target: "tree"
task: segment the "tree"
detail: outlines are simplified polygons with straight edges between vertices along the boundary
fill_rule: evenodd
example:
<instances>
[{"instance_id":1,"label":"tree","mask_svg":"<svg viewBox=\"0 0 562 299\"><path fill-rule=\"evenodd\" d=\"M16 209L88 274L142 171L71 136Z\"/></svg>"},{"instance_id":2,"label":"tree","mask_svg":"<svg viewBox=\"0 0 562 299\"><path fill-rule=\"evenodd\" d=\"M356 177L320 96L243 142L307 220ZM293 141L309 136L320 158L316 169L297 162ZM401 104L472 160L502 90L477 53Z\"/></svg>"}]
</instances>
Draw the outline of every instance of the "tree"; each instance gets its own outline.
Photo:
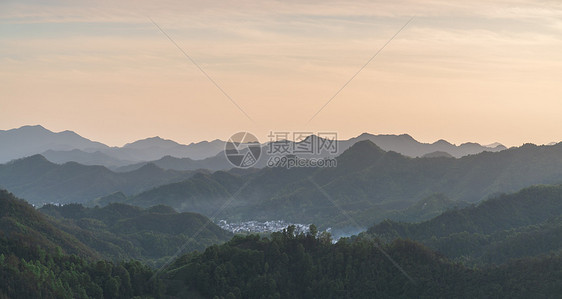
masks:
<instances>
[{"instance_id":1,"label":"tree","mask_svg":"<svg viewBox=\"0 0 562 299\"><path fill-rule=\"evenodd\" d=\"M317 227L313 224L312 223L309 227L309 233L312 237L316 237L318 232L318 231Z\"/></svg>"}]
</instances>

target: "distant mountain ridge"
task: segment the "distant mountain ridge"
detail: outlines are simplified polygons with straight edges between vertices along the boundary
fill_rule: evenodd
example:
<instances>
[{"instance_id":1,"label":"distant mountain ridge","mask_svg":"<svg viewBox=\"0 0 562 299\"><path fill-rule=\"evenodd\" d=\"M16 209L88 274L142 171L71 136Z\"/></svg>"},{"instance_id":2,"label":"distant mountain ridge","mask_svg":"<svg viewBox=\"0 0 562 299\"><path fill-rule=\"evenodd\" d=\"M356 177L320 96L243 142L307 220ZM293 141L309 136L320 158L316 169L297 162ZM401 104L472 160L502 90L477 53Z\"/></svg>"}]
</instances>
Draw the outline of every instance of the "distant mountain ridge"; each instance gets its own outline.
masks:
<instances>
[{"instance_id":1,"label":"distant mountain ridge","mask_svg":"<svg viewBox=\"0 0 562 299\"><path fill-rule=\"evenodd\" d=\"M123 160L144 161L151 161L159 159L165 156L173 156L179 158L189 158L195 160L203 159L215 155L224 149L225 142L220 140L206 141L184 145L171 140L161 138L157 136L129 143L120 148L111 148L105 151L105 153Z\"/></svg>"},{"instance_id":2,"label":"distant mountain ridge","mask_svg":"<svg viewBox=\"0 0 562 299\"><path fill-rule=\"evenodd\" d=\"M16 159L37 154L44 154L55 163L76 162L87 165L99 165L111 167L117 167L144 161L156 160L168 155L183 158L187 157L197 160L213 156L223 150L225 142L220 140L206 141L184 145L171 140L155 137L148 138L129 143L121 147L110 147L102 143L89 140L71 131L65 131L56 133L38 125L34 126L23 126L17 129L5 130L0 130L0 164Z\"/></svg>"},{"instance_id":3,"label":"distant mountain ridge","mask_svg":"<svg viewBox=\"0 0 562 299\"><path fill-rule=\"evenodd\" d=\"M86 202L108 194L120 191L128 195L135 194L163 184L181 181L190 177L196 172L190 171L184 171L164 170L153 164L148 164L132 172L116 173L102 166L86 166L72 161L61 165L50 162L41 155L35 155L26 158L15 160L6 164L0 164L0 187L8 189L17 196L23 198L36 205L40 205L53 202L58 203Z\"/></svg>"},{"instance_id":4,"label":"distant mountain ridge","mask_svg":"<svg viewBox=\"0 0 562 299\"><path fill-rule=\"evenodd\" d=\"M367 133L364 133L359 136L340 143L341 150L345 150L358 141L369 140L374 143L382 149L386 151L394 151L410 157L420 157L427 154L435 152L444 152L449 154L454 157L458 158L469 155L476 154L485 151L495 152L507 149L506 147L498 143L495 143L490 146L485 146L475 143L467 142L458 146L441 139L433 143L422 143L416 140L408 134L396 135L375 135Z\"/></svg>"},{"instance_id":5,"label":"distant mountain ridge","mask_svg":"<svg viewBox=\"0 0 562 299\"><path fill-rule=\"evenodd\" d=\"M417 201L432 194L441 193L455 201L475 202L501 192L512 192L529 185L543 183L557 183L562 181L562 144L551 146L537 146L529 144L519 147L493 153L485 152L456 159L439 156L430 158L411 158L393 151L385 151L368 139L356 143L337 157L337 168L301 168L297 169L271 168L255 169L247 172L221 171L211 174L204 170L193 171L166 170L161 167L181 166L177 158L167 157L160 162L169 164L161 166L151 163L143 163L134 169L126 172L115 172L101 166L85 166L72 161L61 165L49 162L43 156L34 156L0 165L0 185L38 205L53 201L63 203L71 202L90 203L99 198L99 203L118 201L146 207L158 204L167 204L179 210L203 213L207 215L227 200L241 185L248 184L239 196L244 202L237 202L227 211L232 219L270 220L280 213L285 220L297 223L309 223L346 225L347 219L342 218L309 181L311 177L346 209L358 214L358 222L368 224L391 212L405 209ZM183 159L185 163L198 168L197 160ZM106 197L121 191L125 196ZM226 159L218 153L213 159ZM412 138L408 136L401 136L404 141ZM252 219L256 212L260 219ZM195 173L203 173L192 178Z\"/></svg>"},{"instance_id":6,"label":"distant mountain ridge","mask_svg":"<svg viewBox=\"0 0 562 299\"><path fill-rule=\"evenodd\" d=\"M228 161L225 155L222 152L217 155L200 160L194 160L190 158L179 158L167 155L157 160L146 162L142 162L136 163L114 168L115 171L122 172L133 171L149 163L151 163L161 168L166 169L182 171L204 169L212 171L232 169L232 164Z\"/></svg>"},{"instance_id":7,"label":"distant mountain ridge","mask_svg":"<svg viewBox=\"0 0 562 299\"><path fill-rule=\"evenodd\" d=\"M303 158L320 158L335 157L342 153L356 143L360 141L368 140L376 144L385 151L393 151L411 157L454 157L459 158L463 156L480 153L485 151L494 152L501 151L507 149L502 145L496 144L492 147L482 146L476 143L466 143L459 146L456 146L443 140L440 140L432 144L420 143L407 134L397 135L374 135L365 133L357 137L346 140L337 141L336 150L333 154L327 150L311 153L297 153L294 155ZM171 156L166 156L150 162L158 166L165 169L182 170L186 170L207 169L212 171L223 170L227 170L233 167L231 163L227 160L224 151L220 151L217 155L200 160L195 160L188 158L179 158ZM281 141L269 142L262 145L262 153L258 161L253 167L258 168L262 168L266 167L269 158L278 154L269 150L278 146L283 146L292 149L301 147L311 143L317 146L322 140L327 141L315 135L310 135L305 140L297 142L289 141ZM139 168L149 162L140 162L134 164L113 168L117 171L131 171Z\"/></svg>"},{"instance_id":8,"label":"distant mountain ridge","mask_svg":"<svg viewBox=\"0 0 562 299\"><path fill-rule=\"evenodd\" d=\"M129 171L137 169L147 162L152 162L162 168L180 170L193 170L203 168L211 170L222 170L229 169L232 165L224 158L225 141L220 140L206 141L186 145L156 136L132 142L120 147L110 147L104 144L86 139L71 131L67 131L56 133L48 130L41 126L24 126L19 128L5 131L0 130L0 163L37 154L42 154L49 160L56 163L76 162L86 165L103 165L113 170L121 168L117 171ZM443 152L457 158L486 151L496 152L507 149L498 142L486 147L476 143L465 143L458 146L441 139L431 144L419 142L408 134L396 135L383 134L379 135L364 133L359 136L346 140L341 140L337 142L339 152L331 156L339 154L359 141L370 140L386 151L394 151L410 157L417 157L436 152ZM267 148L270 142L263 142L262 158L255 167L265 167L267 160ZM320 137L312 135L306 139L316 142ZM307 140L295 143L290 140L288 145L301 144ZM323 157L327 154L313 155ZM159 161L163 159L169 161Z\"/></svg>"},{"instance_id":9,"label":"distant mountain ridge","mask_svg":"<svg viewBox=\"0 0 562 299\"><path fill-rule=\"evenodd\" d=\"M87 151L95 151L107 149L107 145L87 139L71 131L65 131L57 133L50 131L39 125L34 126L24 126L16 129L6 130L0 130L0 163L4 163L14 159L41 153L49 150L60 151L66 151L76 149Z\"/></svg>"},{"instance_id":10,"label":"distant mountain ridge","mask_svg":"<svg viewBox=\"0 0 562 299\"><path fill-rule=\"evenodd\" d=\"M231 198L231 194L237 193L236 201L230 202L229 209L224 211L225 218L235 220L257 220L282 219L296 223L313 223L326 226L354 226L341 210L352 216L356 223L366 226L390 216L389 212L403 210L424 198L439 192L454 201L477 202L503 192L514 192L524 187L536 184L553 184L562 182L562 143L552 146L537 146L529 144L499 152L485 152L456 159L444 157L424 158L411 158L392 151L385 151L367 139L356 143L337 158L337 167L319 168L264 168L250 173L238 175L231 172L220 171L206 176L199 175L185 181L161 186L128 198L126 202L133 205L150 206L161 203L171 206L179 210L194 211L209 215ZM447 200L435 200L441 205L448 206ZM397 219L404 219L403 215L395 214ZM319 191L318 186L326 193Z\"/></svg>"},{"instance_id":11,"label":"distant mountain ridge","mask_svg":"<svg viewBox=\"0 0 562 299\"><path fill-rule=\"evenodd\" d=\"M63 164L69 162L76 162L85 165L90 165L111 166L116 167L128 165L135 163L129 160L123 160L119 159L107 154L100 151L91 152L87 152L77 149L65 151L48 150L40 154L50 161L59 164Z\"/></svg>"}]
</instances>

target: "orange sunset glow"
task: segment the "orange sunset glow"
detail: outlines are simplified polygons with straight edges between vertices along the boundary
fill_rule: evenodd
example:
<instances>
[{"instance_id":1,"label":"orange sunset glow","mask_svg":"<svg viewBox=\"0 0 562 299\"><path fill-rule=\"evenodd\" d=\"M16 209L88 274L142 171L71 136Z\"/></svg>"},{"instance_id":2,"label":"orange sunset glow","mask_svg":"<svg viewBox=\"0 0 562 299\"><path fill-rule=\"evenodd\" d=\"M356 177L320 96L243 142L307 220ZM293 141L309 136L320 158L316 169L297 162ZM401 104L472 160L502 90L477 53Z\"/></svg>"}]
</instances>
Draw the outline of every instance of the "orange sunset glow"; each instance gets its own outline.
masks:
<instances>
[{"instance_id":1,"label":"orange sunset glow","mask_svg":"<svg viewBox=\"0 0 562 299\"><path fill-rule=\"evenodd\" d=\"M555 1L406 1L116 1L3 1L0 5L0 127L6 129L29 124L40 124L54 131L71 129L91 139L118 146L137 139L157 135L184 143L228 138L233 132L247 130L264 140L271 130L311 131L336 131L341 138L349 138L365 132L398 134L407 133L425 143L443 138L454 143L472 141L487 144L497 141L509 146L530 142L541 144L562 140L562 84L562 3ZM413 16L412 20L313 120L308 121ZM197 68L197 64L249 116L251 120ZM192 63L150 20L159 25L196 64Z\"/></svg>"}]
</instances>

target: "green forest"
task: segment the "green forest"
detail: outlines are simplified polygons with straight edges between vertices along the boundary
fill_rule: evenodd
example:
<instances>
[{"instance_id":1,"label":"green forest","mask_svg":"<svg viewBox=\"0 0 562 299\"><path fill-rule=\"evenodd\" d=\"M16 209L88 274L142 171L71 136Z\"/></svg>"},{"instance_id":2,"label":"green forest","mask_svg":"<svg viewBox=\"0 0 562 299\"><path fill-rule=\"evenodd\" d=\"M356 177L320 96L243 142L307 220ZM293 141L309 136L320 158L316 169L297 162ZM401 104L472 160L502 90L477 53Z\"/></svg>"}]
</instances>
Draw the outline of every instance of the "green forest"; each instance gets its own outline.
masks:
<instances>
[{"instance_id":1,"label":"green forest","mask_svg":"<svg viewBox=\"0 0 562 299\"><path fill-rule=\"evenodd\" d=\"M162 219L145 224L144 217L183 215L163 206L145 209L120 204L99 208L86 208L80 205L46 206L38 210L6 191L0 191L0 298L376 298L552 298L562 293L562 257L559 250L562 186L535 186L510 194L502 195L475 205L450 210L428 221L417 223L383 222L356 236L333 240L330 234L311 225L309 231L297 233L293 225L280 232L263 235L214 235L215 239L206 241L215 244L199 250L189 249L170 264L160 268L151 259L157 254L168 256L167 252L142 248L139 256L119 256L103 247L139 243L146 228L156 235L166 230L168 235L150 240L169 240L175 231ZM176 234L188 233L176 227ZM201 222L185 224L191 227Z\"/></svg>"}]
</instances>

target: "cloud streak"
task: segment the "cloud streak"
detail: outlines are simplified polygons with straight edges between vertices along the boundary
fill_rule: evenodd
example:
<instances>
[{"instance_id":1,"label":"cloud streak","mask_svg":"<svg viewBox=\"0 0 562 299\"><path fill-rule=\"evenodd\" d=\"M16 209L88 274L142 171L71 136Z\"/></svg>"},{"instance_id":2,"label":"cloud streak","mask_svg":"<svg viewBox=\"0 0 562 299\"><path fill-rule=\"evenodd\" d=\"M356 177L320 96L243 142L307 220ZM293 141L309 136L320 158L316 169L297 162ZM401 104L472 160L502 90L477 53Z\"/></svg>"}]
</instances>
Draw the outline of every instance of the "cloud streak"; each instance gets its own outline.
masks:
<instances>
[{"instance_id":1,"label":"cloud streak","mask_svg":"<svg viewBox=\"0 0 562 299\"><path fill-rule=\"evenodd\" d=\"M413 14L417 22L394 42L343 91L340 99L322 113L312 129L337 129L346 137L358 133L351 126L362 127L361 131L400 133L407 132L434 140L463 132L458 141L466 141L479 134L494 134L508 136L504 143L524 142L515 132L491 131L477 125L471 134L461 113L477 97L487 97L490 102L503 103L505 97L512 99L515 108L540 103L550 111L560 111L562 107L553 100L560 91L555 79L561 77L562 53L562 4L555 1L489 1L479 0L468 2L438 0L420 1L300 1L126 1L13 1L0 3L0 94L6 111L25 115L29 123L43 123L55 129L73 129L63 124L64 116L59 121L42 115L59 112L45 104L34 113L24 111L35 101L51 101L53 107L67 105L66 110L88 119L88 110L105 111L115 127L140 132L155 130L151 125L178 135L174 139L189 141L227 137L233 127L268 132L273 127L299 123L335 92L334 86L340 86ZM146 17L151 17L245 108L261 125L245 128L229 108L220 105L224 100L180 53L167 42ZM444 104L434 123L425 125L425 132L416 121L416 113L423 109L419 102ZM127 115L128 126L119 121L128 108L141 115L157 111L171 113L159 125L156 115L150 125L143 123L141 116ZM177 137L184 133L178 126L198 128L188 140ZM0 125L7 128L19 125L18 117L0 120ZM494 113L481 103L480 109L469 110L485 118ZM389 117L398 111L410 118L400 122ZM157 107L161 103L172 106L186 114ZM451 130L437 131L446 121L460 121L447 125ZM114 143L120 143L123 133L115 129ZM216 130L200 124L213 119ZM527 98L534 94L541 96L531 103ZM80 100L88 104L67 106ZM442 103L447 97L453 104Z\"/></svg>"}]
</instances>

